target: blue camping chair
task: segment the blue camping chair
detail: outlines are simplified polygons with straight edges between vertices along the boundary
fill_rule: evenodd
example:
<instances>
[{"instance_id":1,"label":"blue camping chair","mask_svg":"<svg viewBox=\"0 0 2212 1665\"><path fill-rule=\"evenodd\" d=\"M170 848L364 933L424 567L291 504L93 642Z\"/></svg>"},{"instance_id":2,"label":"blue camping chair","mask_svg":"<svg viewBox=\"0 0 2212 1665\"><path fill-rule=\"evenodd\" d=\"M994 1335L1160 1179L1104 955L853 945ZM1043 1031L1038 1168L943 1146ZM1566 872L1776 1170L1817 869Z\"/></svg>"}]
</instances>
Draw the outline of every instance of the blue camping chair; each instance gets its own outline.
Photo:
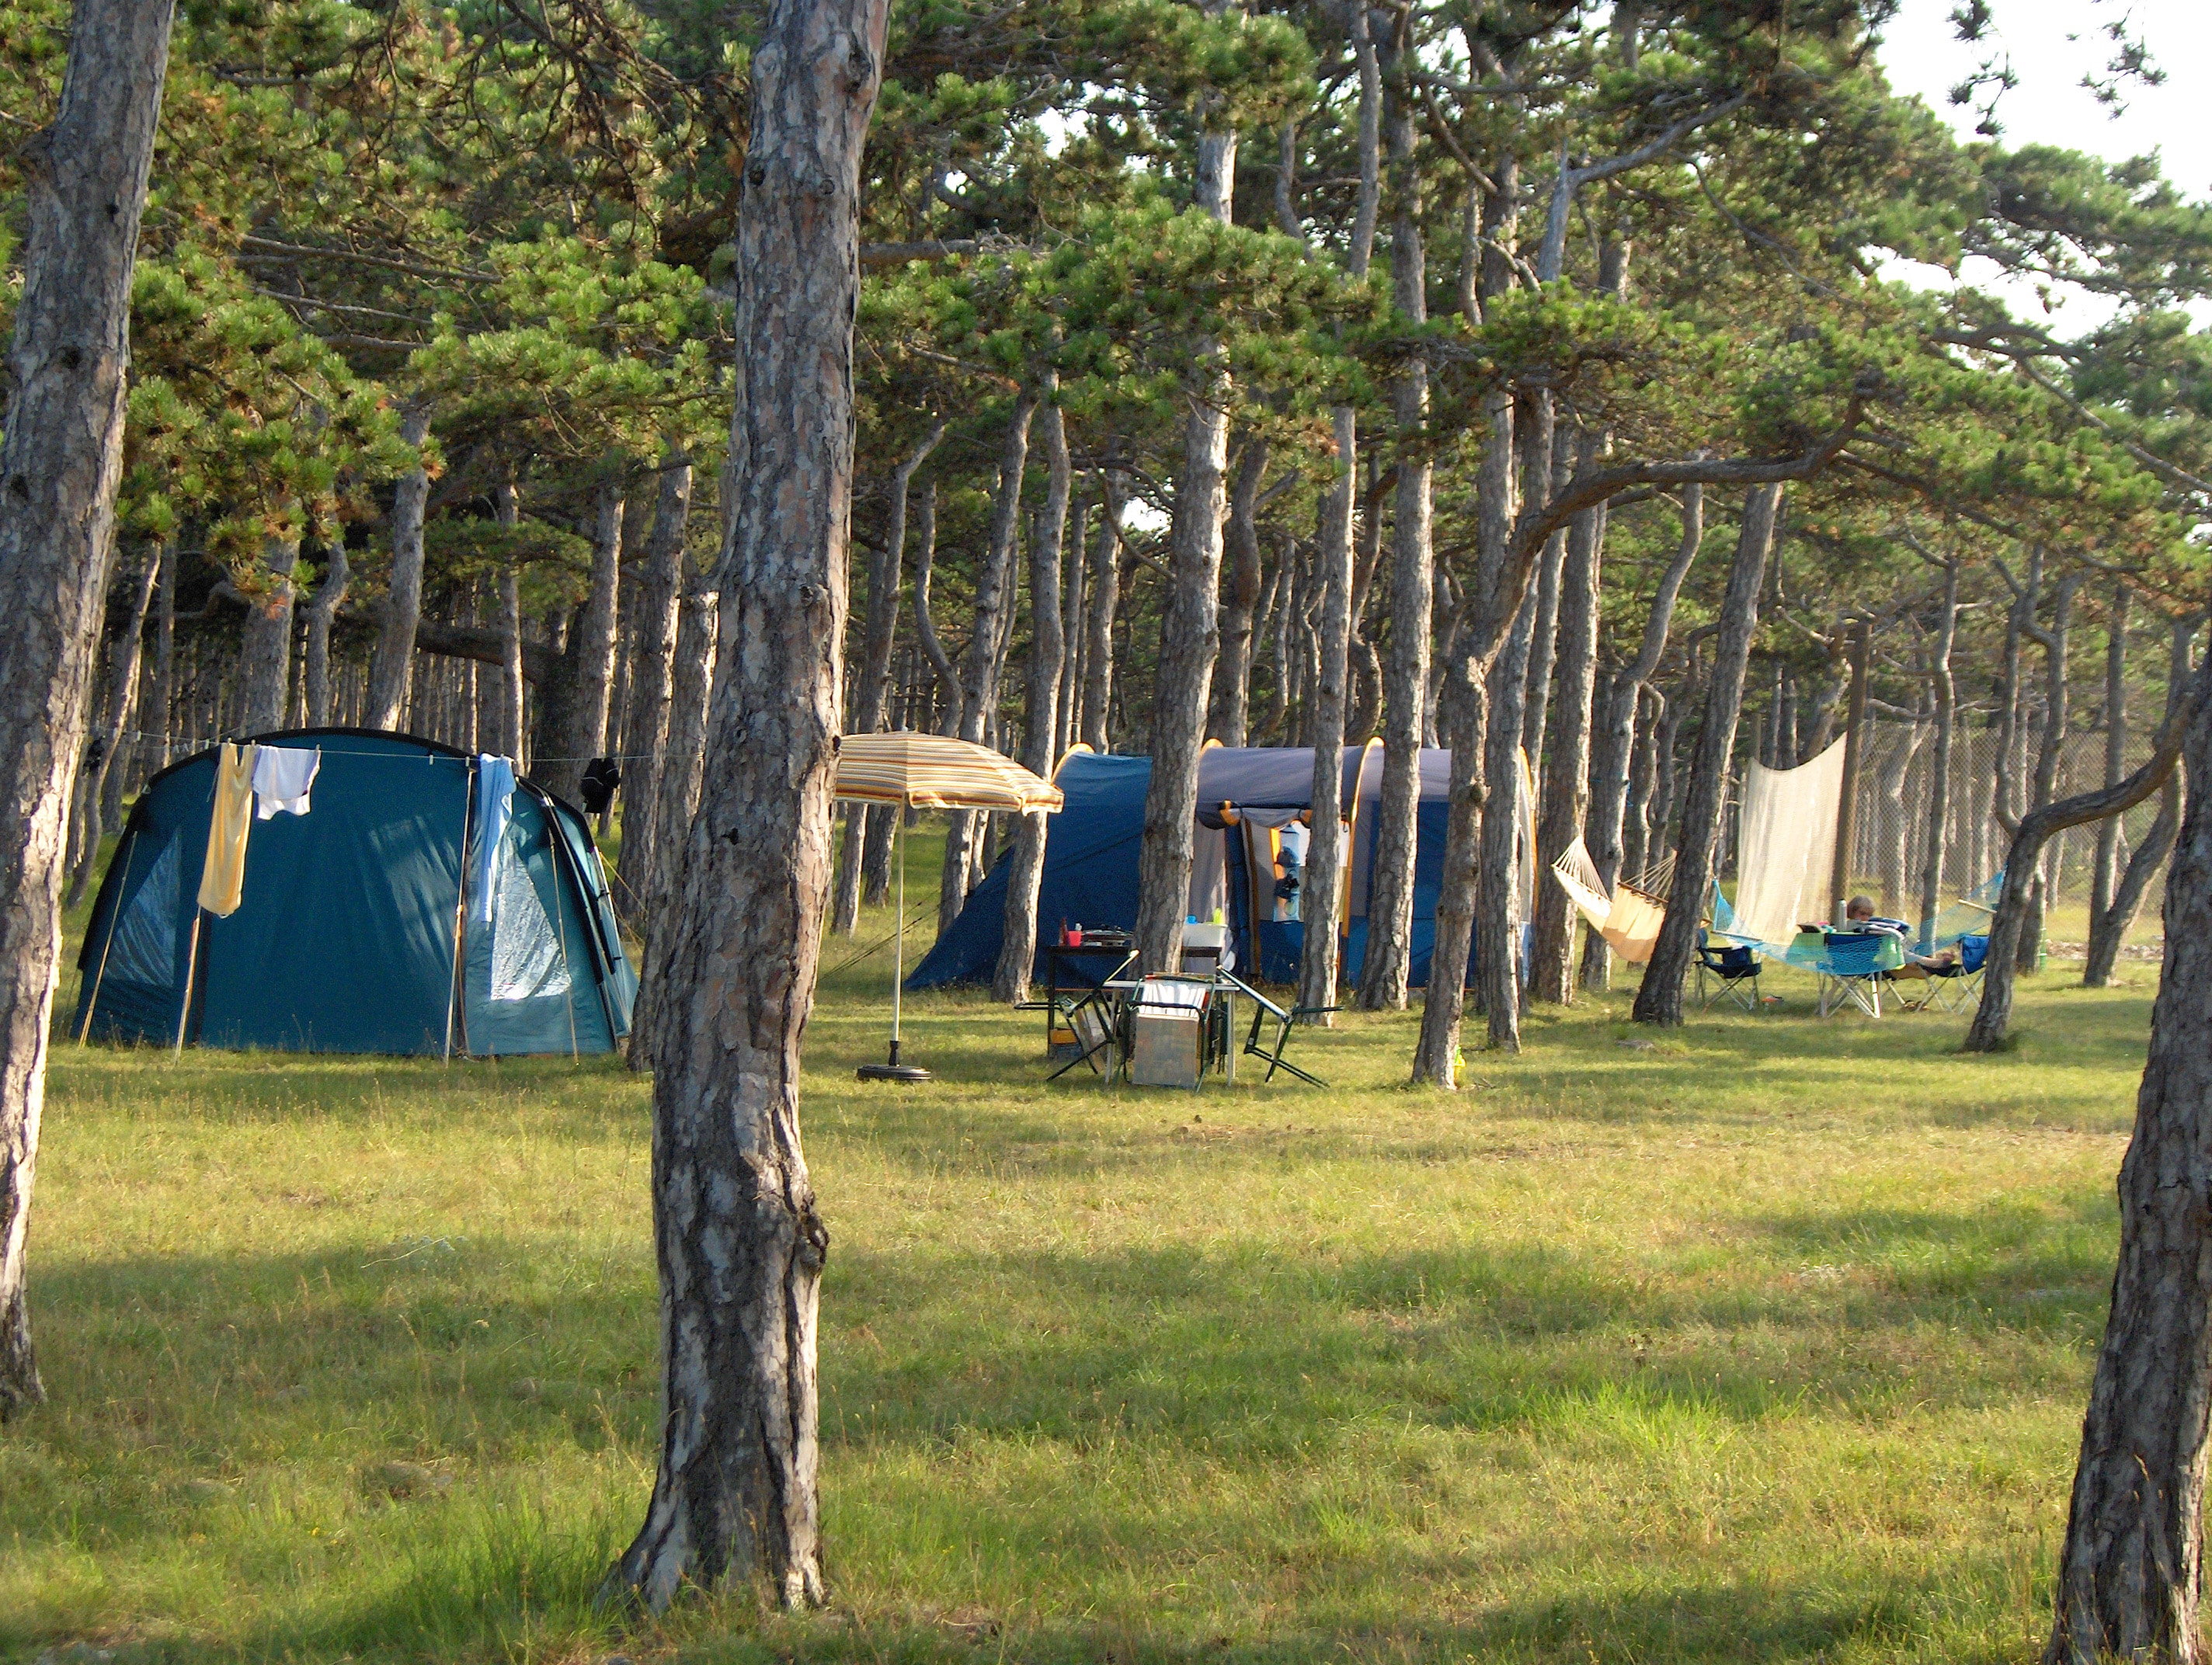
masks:
<instances>
[{"instance_id":1,"label":"blue camping chair","mask_svg":"<svg viewBox=\"0 0 2212 1665\"><path fill-rule=\"evenodd\" d=\"M1700 1012L1711 1009L1717 1002L1723 1002L1753 1014L1762 1009L1759 981L1762 960L1755 949L1747 945L1712 946L1707 931L1702 927L1698 933L1696 996Z\"/></svg>"},{"instance_id":2,"label":"blue camping chair","mask_svg":"<svg viewBox=\"0 0 2212 1665\"><path fill-rule=\"evenodd\" d=\"M1987 934L1958 936L1954 939L1960 957L1949 965L1916 968L1927 979L1926 992L1911 1007L1917 1012L1934 1008L1953 1013L1968 1012L1977 1008L1981 996L1990 941Z\"/></svg>"},{"instance_id":3,"label":"blue camping chair","mask_svg":"<svg viewBox=\"0 0 2212 1665\"><path fill-rule=\"evenodd\" d=\"M1886 975L1903 966L1903 943L1887 933L1826 933L1822 935L1820 950L1809 964L1819 980L1819 1014L1824 1018L1850 1006L1872 1018L1880 1018L1881 990Z\"/></svg>"}]
</instances>

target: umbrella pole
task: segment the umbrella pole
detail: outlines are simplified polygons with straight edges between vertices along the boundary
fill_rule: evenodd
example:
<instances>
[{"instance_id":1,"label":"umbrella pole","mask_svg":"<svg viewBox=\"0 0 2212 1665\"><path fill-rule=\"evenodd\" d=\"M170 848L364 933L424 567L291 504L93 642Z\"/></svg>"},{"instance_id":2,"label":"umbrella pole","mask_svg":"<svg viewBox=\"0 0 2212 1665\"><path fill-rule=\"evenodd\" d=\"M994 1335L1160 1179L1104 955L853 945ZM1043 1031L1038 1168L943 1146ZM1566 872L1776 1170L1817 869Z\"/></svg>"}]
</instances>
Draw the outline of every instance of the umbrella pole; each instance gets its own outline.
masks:
<instances>
[{"instance_id":1,"label":"umbrella pole","mask_svg":"<svg viewBox=\"0 0 2212 1665\"><path fill-rule=\"evenodd\" d=\"M887 1063L884 1065L861 1065L855 1073L860 1080L888 1080L912 1084L929 1081L932 1078L927 1069L900 1063L900 1041L903 974L904 884L906 851L902 824L907 806L903 800L894 808L893 841L897 872L895 904L898 925L896 932L893 1027Z\"/></svg>"},{"instance_id":2,"label":"umbrella pole","mask_svg":"<svg viewBox=\"0 0 2212 1665\"><path fill-rule=\"evenodd\" d=\"M899 852L896 906L896 923L895 940L894 1021L889 1058L890 1063L895 1066L898 1063L902 1013L903 931L905 915L903 902L906 845L901 838L903 805L894 812L894 840L899 843Z\"/></svg>"}]
</instances>

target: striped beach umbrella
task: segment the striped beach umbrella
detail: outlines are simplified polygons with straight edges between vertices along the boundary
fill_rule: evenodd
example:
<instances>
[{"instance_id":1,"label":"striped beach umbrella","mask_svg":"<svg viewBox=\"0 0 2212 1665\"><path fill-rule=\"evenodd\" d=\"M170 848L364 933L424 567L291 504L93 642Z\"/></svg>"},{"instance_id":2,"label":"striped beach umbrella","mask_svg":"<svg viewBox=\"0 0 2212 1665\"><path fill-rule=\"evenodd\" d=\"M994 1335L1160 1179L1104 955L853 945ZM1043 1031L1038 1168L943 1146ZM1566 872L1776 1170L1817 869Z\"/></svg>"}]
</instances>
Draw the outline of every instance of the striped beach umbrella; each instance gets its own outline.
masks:
<instances>
[{"instance_id":1,"label":"striped beach umbrella","mask_svg":"<svg viewBox=\"0 0 2212 1665\"><path fill-rule=\"evenodd\" d=\"M908 732L844 735L839 744L834 794L839 799L909 809L1056 812L1065 803L1060 790L1002 755L981 745L946 737ZM927 1081L928 1071L900 1062L901 999L903 976L904 861L902 844L898 852L893 1025L887 1064L862 1066L856 1073L863 1080ZM898 836L903 812L893 823L894 841Z\"/></svg>"}]
</instances>

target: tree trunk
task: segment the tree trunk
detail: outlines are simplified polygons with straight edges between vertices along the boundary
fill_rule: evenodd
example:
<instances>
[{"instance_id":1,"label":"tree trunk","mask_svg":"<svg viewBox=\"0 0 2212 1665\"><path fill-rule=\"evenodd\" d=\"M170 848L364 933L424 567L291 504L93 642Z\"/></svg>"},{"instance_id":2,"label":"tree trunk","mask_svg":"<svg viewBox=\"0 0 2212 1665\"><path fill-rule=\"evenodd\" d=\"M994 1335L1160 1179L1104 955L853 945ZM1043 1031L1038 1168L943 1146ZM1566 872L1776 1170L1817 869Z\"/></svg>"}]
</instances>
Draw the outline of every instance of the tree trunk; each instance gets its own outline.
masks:
<instances>
[{"instance_id":1,"label":"tree trunk","mask_svg":"<svg viewBox=\"0 0 2212 1665\"><path fill-rule=\"evenodd\" d=\"M368 690L362 726L394 731L401 727L420 612L423 565L423 528L428 487L427 472L419 464L396 484L392 520L392 567L389 593L373 653ZM428 440L430 416L428 406L410 404L401 410L401 438L418 448Z\"/></svg>"},{"instance_id":2,"label":"tree trunk","mask_svg":"<svg viewBox=\"0 0 2212 1665\"><path fill-rule=\"evenodd\" d=\"M1229 378L1218 343L1201 341L1194 355L1196 386L1188 393L1170 545L1174 579L1162 625L1152 714L1150 775L1139 859L1139 897L1134 945L1142 972L1177 971L1194 854L1198 769L1218 643L1218 602L1224 515ZM1235 130L1202 131L1198 143L1194 210L1227 224L1231 219L1237 140ZM1220 0L1208 0L1209 13L1225 9Z\"/></svg>"},{"instance_id":3,"label":"tree trunk","mask_svg":"<svg viewBox=\"0 0 2212 1665\"><path fill-rule=\"evenodd\" d=\"M237 668L243 701L234 727L242 737L272 732L283 728L289 690L295 599L292 574L300 549L297 537L289 536L267 541L258 586L242 631Z\"/></svg>"},{"instance_id":4,"label":"tree trunk","mask_svg":"<svg viewBox=\"0 0 2212 1665\"><path fill-rule=\"evenodd\" d=\"M0 1422L43 1399L24 1288L28 1212L33 1188L52 999L61 944L60 896L70 803L111 559L127 388L131 283L167 58L172 7L164 0L76 0L58 114L17 152L25 195L22 276L9 360L12 386L0 448L0 688L10 742L0 753L7 813L0 817Z\"/></svg>"},{"instance_id":5,"label":"tree trunk","mask_svg":"<svg viewBox=\"0 0 2212 1665\"><path fill-rule=\"evenodd\" d=\"M526 680L524 663L519 568L503 564L496 575L499 610L498 638L501 732L493 743L512 759L519 773L528 768L527 741ZM511 480L495 488L494 502L497 524L510 532L519 526L519 493Z\"/></svg>"},{"instance_id":6,"label":"tree trunk","mask_svg":"<svg viewBox=\"0 0 2212 1665\"><path fill-rule=\"evenodd\" d=\"M106 787L111 778L119 778L119 761L126 745L141 662L143 630L154 586L168 561L165 545L150 546L133 584L131 605L124 632L113 650L108 702L109 724L98 763L88 770L82 789L83 804L80 849L70 881L65 906L73 908L82 902L97 863L107 814Z\"/></svg>"},{"instance_id":7,"label":"tree trunk","mask_svg":"<svg viewBox=\"0 0 2212 1665\"><path fill-rule=\"evenodd\" d=\"M957 733L962 714L958 676L935 628L931 598L935 549L935 481L927 481L916 514L916 535L919 546L914 583L914 605L915 633L935 677L939 703L938 732L947 736Z\"/></svg>"},{"instance_id":8,"label":"tree trunk","mask_svg":"<svg viewBox=\"0 0 2212 1665\"><path fill-rule=\"evenodd\" d=\"M2081 580L2079 574L2070 573L2061 579L2054 591L2052 623L2047 629L2036 627L2032 613L2024 625L2025 633L2044 649L2045 663L2045 719L2038 751L2031 809L2041 808L2053 801L2070 717L2068 668L2071 600ZM2034 971L2042 951L2050 887L2039 845L2026 911L2016 948L2018 970Z\"/></svg>"},{"instance_id":9,"label":"tree trunk","mask_svg":"<svg viewBox=\"0 0 2212 1665\"><path fill-rule=\"evenodd\" d=\"M1538 570L1529 653L1522 696L1520 745L1534 769L1542 769L1549 723L1551 691L1559 652L1562 585L1571 532L1563 529L1548 542Z\"/></svg>"},{"instance_id":10,"label":"tree trunk","mask_svg":"<svg viewBox=\"0 0 2212 1665\"><path fill-rule=\"evenodd\" d=\"M1318 1009L1337 1005L1340 939L1344 929L1344 873L1351 855L1346 834L1342 783L1348 696L1351 590L1354 555L1352 523L1357 485L1357 425L1355 407L1333 407L1332 427L1340 476L1326 502L1322 533L1314 550L1321 589L1317 671L1311 708L1313 756L1310 827L1301 904L1303 934L1297 994L1298 1006ZM1316 1010L1311 1020L1327 1026L1331 1018Z\"/></svg>"},{"instance_id":11,"label":"tree trunk","mask_svg":"<svg viewBox=\"0 0 2212 1665\"><path fill-rule=\"evenodd\" d=\"M1079 738L1095 752L1109 752L1109 719L1114 684L1113 633L1119 604L1121 523L1127 502L1118 474L1109 469L1103 478L1104 506L1091 560L1085 671Z\"/></svg>"},{"instance_id":12,"label":"tree trunk","mask_svg":"<svg viewBox=\"0 0 2212 1665\"><path fill-rule=\"evenodd\" d=\"M1056 403L1046 404L1041 422L1048 485L1042 526L1030 547L1031 641L1027 680L1027 714L1021 762L1033 774L1049 780L1054 769L1055 716L1062 678L1065 645L1060 615L1060 567L1070 495L1071 469L1061 413ZM1044 856L1047 815L1038 811L1020 817L1016 829L1006 901L1001 951L994 970L994 995L1010 1005L1027 1000L1040 926L1037 907ZM1056 390L1048 379L1048 398Z\"/></svg>"},{"instance_id":13,"label":"tree trunk","mask_svg":"<svg viewBox=\"0 0 2212 1665\"><path fill-rule=\"evenodd\" d=\"M1764 576L1784 494L1778 486L1759 486L1747 491L1737 549L1723 603L1718 641L1684 803L1674 878L1662 924L1632 1009L1635 1021L1675 1026L1681 1023L1684 985L1696 951L1727 776L1741 708L1743 686Z\"/></svg>"},{"instance_id":14,"label":"tree trunk","mask_svg":"<svg viewBox=\"0 0 2212 1665\"><path fill-rule=\"evenodd\" d=\"M966 652L961 685L958 738L983 744L998 699L1000 642L1014 611L1016 579L1013 564L1031 421L1039 398L1026 385L1018 395L1006 432L985 562L976 582L973 631ZM939 934L950 929L965 906L980 829L975 811L955 810L949 814L940 882Z\"/></svg>"},{"instance_id":15,"label":"tree trunk","mask_svg":"<svg viewBox=\"0 0 2212 1665\"><path fill-rule=\"evenodd\" d=\"M1419 791L1419 757L1424 737L1432 624L1432 465L1420 435L1428 409L1428 368L1424 357L1409 354L1393 387L1393 412L1401 443L1394 520L1389 651L1385 664L1384 752L1365 948L1358 1000L1367 1010L1402 1008L1407 1001ZM1408 326L1419 328L1427 319L1422 193L1415 153L1414 112L1402 91L1385 98L1394 213L1391 258L1394 305Z\"/></svg>"},{"instance_id":16,"label":"tree trunk","mask_svg":"<svg viewBox=\"0 0 2212 1665\"><path fill-rule=\"evenodd\" d=\"M1494 1051L1519 1052L1521 936L1519 779L1529 664L1540 597L1532 589L1488 678L1486 731L1483 738L1483 778L1488 786L1480 831L1475 951L1478 983L1487 1022L1487 1046ZM1431 959L1431 987L1456 969L1446 962ZM1455 736L1455 744L1471 743L1468 737Z\"/></svg>"},{"instance_id":17,"label":"tree trunk","mask_svg":"<svg viewBox=\"0 0 2212 1665\"><path fill-rule=\"evenodd\" d=\"M605 751L616 652L624 512L623 486L611 477L600 484L596 495L595 538L589 591L569 627L568 641L552 684L541 689L540 733L545 738L532 774L546 789L573 802L578 799L584 767Z\"/></svg>"},{"instance_id":18,"label":"tree trunk","mask_svg":"<svg viewBox=\"0 0 2212 1665\"><path fill-rule=\"evenodd\" d=\"M2031 896L2036 867L2045 842L2060 830L2128 811L2164 784L2181 752L2185 737L2212 690L2212 655L2190 680L2185 702L2170 708L2149 760L2115 786L2038 806L2021 818L2007 854L2004 884L1991 921L1982 996L1962 1048L1970 1052L1996 1052L2005 1044L2021 945L2032 915ZM2169 968L2172 963L2172 921L2168 921Z\"/></svg>"},{"instance_id":19,"label":"tree trunk","mask_svg":"<svg viewBox=\"0 0 2212 1665\"><path fill-rule=\"evenodd\" d=\"M2125 641L2130 592L2124 580L2116 580L2109 612L2105 699L2106 748L2104 784L2115 784L2124 774L2127 737ZM2112 901L2120 878L2122 823L2116 817L2100 823L2093 860L2084 986L2102 986L2089 981L2087 965L2096 963L2105 922L2111 915Z\"/></svg>"},{"instance_id":20,"label":"tree trunk","mask_svg":"<svg viewBox=\"0 0 2212 1665\"><path fill-rule=\"evenodd\" d=\"M1880 853L1879 885L1884 915L1895 918L1904 908L1911 836L1905 813L1904 790L1912 760L1923 737L1917 721L1901 735L1896 737L1875 769L1876 791L1886 809Z\"/></svg>"},{"instance_id":21,"label":"tree trunk","mask_svg":"<svg viewBox=\"0 0 2212 1665\"><path fill-rule=\"evenodd\" d=\"M862 661L855 682L855 708L849 718L849 732L873 733L884 731L888 708L892 651L896 637L911 477L942 440L946 423L936 419L919 445L891 472L884 538L871 553L864 616ZM878 824L888 825L890 811L883 806L850 805L846 811L847 829L836 882L832 929L849 937L856 928L864 872L861 848Z\"/></svg>"},{"instance_id":22,"label":"tree trunk","mask_svg":"<svg viewBox=\"0 0 2212 1665\"><path fill-rule=\"evenodd\" d=\"M669 729L672 677L686 565L686 544L693 484L692 461L681 453L670 453L660 463L654 513L634 608L629 709L623 725L623 750L629 758L623 789L626 805L617 894L626 916L641 919L658 860L656 851L661 835L659 782Z\"/></svg>"},{"instance_id":23,"label":"tree trunk","mask_svg":"<svg viewBox=\"0 0 2212 1665\"><path fill-rule=\"evenodd\" d=\"M666 740L656 781L659 796L653 818L659 829L642 906L644 951L628 1054L632 1069L649 1069L657 1051L656 1020L660 1009L661 983L656 972L672 902L701 791L708 710L717 656L718 596L712 591L687 592L681 601Z\"/></svg>"},{"instance_id":24,"label":"tree trunk","mask_svg":"<svg viewBox=\"0 0 2212 1665\"><path fill-rule=\"evenodd\" d=\"M349 565L341 537L333 538L327 547L325 574L309 603L306 646L305 696L307 726L327 726L331 718L331 690L329 656L331 630L337 609L343 603L349 584Z\"/></svg>"},{"instance_id":25,"label":"tree trunk","mask_svg":"<svg viewBox=\"0 0 2212 1665\"><path fill-rule=\"evenodd\" d=\"M658 1611L686 1587L753 1582L793 1608L823 1600L817 1489L817 1303L828 1243L801 1150L797 1110L801 1040L811 1009L827 897L853 450L852 342L858 291L858 191L861 150L881 72L888 0L775 0L751 63L755 96L738 231L738 392L732 446L738 499L719 581L731 654L714 695L702 800L685 850L680 901L663 963L673 1010L654 1085L654 1217L661 1285L665 1411L660 1468L646 1523L612 1577Z\"/></svg>"},{"instance_id":26,"label":"tree trunk","mask_svg":"<svg viewBox=\"0 0 2212 1665\"><path fill-rule=\"evenodd\" d=\"M1206 726L1209 735L1231 747L1246 746L1255 611L1261 589L1261 556L1255 518L1259 492L1269 452L1265 438L1249 434L1238 451L1237 472L1229 495L1224 550L1229 560L1228 599L1220 611L1220 655L1212 689L1212 709Z\"/></svg>"},{"instance_id":27,"label":"tree trunk","mask_svg":"<svg viewBox=\"0 0 2212 1665\"><path fill-rule=\"evenodd\" d=\"M1634 866L1623 866L1628 853L1632 771L1638 761L1637 704L1664 653L1676 599L1703 539L1702 486L1692 485L1682 491L1681 538L1656 592L1635 658L1612 678L1603 720L1595 738L1589 775L1589 800L1586 813L1586 848L1609 891L1626 872L1640 872L1645 842L1644 815L1651 788L1648 772L1634 803ZM1609 988L1611 950L1601 933L1589 933L1581 974L1584 987L1595 994ZM1640 759L1648 769L1652 756L1648 726Z\"/></svg>"},{"instance_id":28,"label":"tree trunk","mask_svg":"<svg viewBox=\"0 0 2212 1665\"><path fill-rule=\"evenodd\" d=\"M2142 841L2132 849L2105 914L2093 916L2084 973L2085 987L2108 986L2127 933L2132 927L2153 875L2171 852L2179 829L2182 811L2183 782L2180 771L2174 771L2162 785L2160 811ZM2189 618L2173 622L2167 708L2169 717L2185 690L2190 677L2190 653L2197 621Z\"/></svg>"},{"instance_id":29,"label":"tree trunk","mask_svg":"<svg viewBox=\"0 0 2212 1665\"><path fill-rule=\"evenodd\" d=\"M1933 649L1930 678L1934 720L1930 781L1920 888L1921 952L1933 951L1932 922L1940 908L1946 857L1957 688L1951 662L1956 639L1960 561L1954 554L1945 563L1945 581Z\"/></svg>"},{"instance_id":30,"label":"tree trunk","mask_svg":"<svg viewBox=\"0 0 2212 1665\"><path fill-rule=\"evenodd\" d=\"M178 562L177 541L173 538L162 544L155 610L155 641L152 672L146 702L141 719L142 730L151 721L150 736L155 741L147 762L148 775L167 767L172 757L173 710L175 695L175 592Z\"/></svg>"},{"instance_id":31,"label":"tree trunk","mask_svg":"<svg viewBox=\"0 0 2212 1665\"><path fill-rule=\"evenodd\" d=\"M1559 720L1548 757L1539 748L1529 755L1544 768L1536 838L1537 878L1528 994L1533 1000L1558 1004L1571 1003L1574 985L1574 927L1577 917L1562 889L1549 878L1547 870L1583 829L1589 808L1592 717L1595 688L1597 608L1607 513L1603 506L1578 516L1571 528L1567 556L1561 571L1557 602L1558 635L1555 659ZM1595 444L1585 439L1582 448L1584 465L1597 456ZM1611 842L1618 842L1618 817Z\"/></svg>"},{"instance_id":32,"label":"tree trunk","mask_svg":"<svg viewBox=\"0 0 2212 1665\"><path fill-rule=\"evenodd\" d=\"M2045 1665L2090 1665L2110 1659L2197 1660L2208 1408L2212 1407L2212 1168L2204 1153L2212 1147L2212 706L2200 703L2190 726L2186 763L2193 787L2166 887L2164 959L2133 1133L2118 1178L2120 1243L2107 1322L2091 1388L2058 1571L2056 1607Z\"/></svg>"}]
</instances>

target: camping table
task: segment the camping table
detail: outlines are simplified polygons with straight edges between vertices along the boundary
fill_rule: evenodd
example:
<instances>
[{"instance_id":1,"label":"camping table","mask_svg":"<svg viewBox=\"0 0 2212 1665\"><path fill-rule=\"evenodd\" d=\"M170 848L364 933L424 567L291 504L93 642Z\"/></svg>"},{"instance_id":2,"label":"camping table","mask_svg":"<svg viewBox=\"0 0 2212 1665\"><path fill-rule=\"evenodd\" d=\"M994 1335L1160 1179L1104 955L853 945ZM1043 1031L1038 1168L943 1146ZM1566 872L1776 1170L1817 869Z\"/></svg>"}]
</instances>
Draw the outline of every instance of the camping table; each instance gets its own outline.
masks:
<instances>
[{"instance_id":1,"label":"camping table","mask_svg":"<svg viewBox=\"0 0 2212 1665\"><path fill-rule=\"evenodd\" d=\"M1046 1000L1048 1051L1050 1054L1052 1031L1064 1014L1071 1018L1075 1007L1106 1000L1105 991L1113 979L1118 978L1136 958L1133 945L1085 942L1079 945L1048 944L1045 948L1048 977ZM1062 966L1088 959L1109 961L1103 975L1069 985L1080 993L1062 1012Z\"/></svg>"},{"instance_id":2,"label":"camping table","mask_svg":"<svg viewBox=\"0 0 2212 1665\"><path fill-rule=\"evenodd\" d=\"M1218 1066L1225 1085L1234 1086L1236 1066L1234 1005L1236 992L1243 986L1224 973L1207 979L1213 994L1201 1022L1219 1026L1217 1031ZM1144 987L1144 980L1116 977L1101 986L1115 996L1115 1021L1121 1072L1126 1075L1133 1044L1133 1022L1137 992Z\"/></svg>"}]
</instances>

